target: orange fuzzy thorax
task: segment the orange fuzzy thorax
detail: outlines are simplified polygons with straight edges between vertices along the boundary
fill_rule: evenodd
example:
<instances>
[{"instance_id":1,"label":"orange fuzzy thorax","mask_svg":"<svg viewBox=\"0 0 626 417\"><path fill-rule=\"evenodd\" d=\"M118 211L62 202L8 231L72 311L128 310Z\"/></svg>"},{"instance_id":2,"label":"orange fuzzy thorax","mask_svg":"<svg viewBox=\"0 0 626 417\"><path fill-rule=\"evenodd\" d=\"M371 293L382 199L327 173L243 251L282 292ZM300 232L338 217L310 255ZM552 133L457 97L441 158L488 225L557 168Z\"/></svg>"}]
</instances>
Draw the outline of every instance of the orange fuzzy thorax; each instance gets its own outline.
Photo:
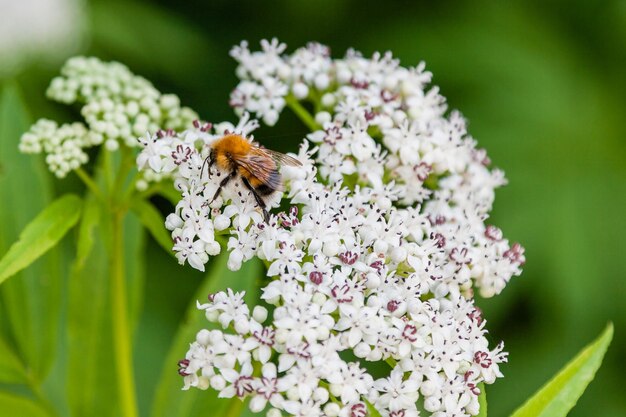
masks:
<instances>
[{"instance_id":1,"label":"orange fuzzy thorax","mask_svg":"<svg viewBox=\"0 0 626 417\"><path fill-rule=\"evenodd\" d=\"M251 143L247 141L244 137L234 134L230 134L214 142L212 145L215 157L215 162L220 169L227 171L233 170L236 166L234 160L240 159L246 156L250 151L252 147Z\"/></svg>"}]
</instances>

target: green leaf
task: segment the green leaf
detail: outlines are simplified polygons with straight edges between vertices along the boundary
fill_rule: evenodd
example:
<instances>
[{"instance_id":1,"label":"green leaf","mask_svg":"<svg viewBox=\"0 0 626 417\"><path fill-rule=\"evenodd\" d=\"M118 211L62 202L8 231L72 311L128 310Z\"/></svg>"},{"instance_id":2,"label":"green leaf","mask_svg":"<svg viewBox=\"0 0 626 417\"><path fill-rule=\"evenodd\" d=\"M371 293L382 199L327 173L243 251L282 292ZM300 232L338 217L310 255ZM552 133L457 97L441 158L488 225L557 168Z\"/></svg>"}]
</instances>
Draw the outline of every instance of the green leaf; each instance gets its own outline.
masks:
<instances>
[{"instance_id":1,"label":"green leaf","mask_svg":"<svg viewBox=\"0 0 626 417\"><path fill-rule=\"evenodd\" d=\"M110 241L110 215L95 198L90 198L85 202L84 213L79 227L77 247L77 257L73 266L69 288L68 339L69 370L67 387L72 415L86 415L97 409L100 416L111 416L117 414L117 380L115 372L113 353L113 340L110 313L110 263L105 243ZM124 263L127 284L128 310L131 331L134 329L141 309L145 271L145 261L143 253L145 238L141 224L135 216L129 215L124 218L123 233L125 262Z\"/></svg>"},{"instance_id":2,"label":"green leaf","mask_svg":"<svg viewBox=\"0 0 626 417\"><path fill-rule=\"evenodd\" d=\"M94 237L94 230L100 219L101 212L99 208L99 203L94 199L89 198L85 203L83 210L82 219L79 226L76 250L76 258L74 264L74 269L82 269L87 259L90 254L95 242Z\"/></svg>"},{"instance_id":3,"label":"green leaf","mask_svg":"<svg viewBox=\"0 0 626 417\"><path fill-rule=\"evenodd\" d=\"M0 382L7 383L23 383L27 381L27 378L21 362L19 358L11 347L0 337Z\"/></svg>"},{"instance_id":4,"label":"green leaf","mask_svg":"<svg viewBox=\"0 0 626 417\"><path fill-rule=\"evenodd\" d=\"M373 404L371 404L368 400L364 399L366 405L368 410L368 415L372 417L382 417L381 413L375 408Z\"/></svg>"},{"instance_id":5,"label":"green leaf","mask_svg":"<svg viewBox=\"0 0 626 417\"><path fill-rule=\"evenodd\" d=\"M234 272L228 270L226 266L228 255L224 253L212 262L212 266L202 284L190 303L185 316L164 363L160 380L152 406L151 417L182 417L205 414L209 409L211 415L223 415L224 410L230 410L229 415L235 416L234 411L240 409L239 399L226 400L217 398L217 393L212 390L204 391L193 389L186 391L181 390L183 382L176 368L178 360L183 359L189 345L194 340L197 332L202 328L211 329L220 327L207 321L203 312L197 309L196 300L205 300L208 294L231 288L235 291L246 291L246 301L251 304L256 304L258 297L258 284L257 279L261 272L261 263L255 258L245 263L240 271Z\"/></svg>"},{"instance_id":6,"label":"green leaf","mask_svg":"<svg viewBox=\"0 0 626 417\"><path fill-rule=\"evenodd\" d=\"M482 384L479 384L480 394L478 399L480 408L479 413L476 417L487 417L487 410L488 412L486 393L486 387L484 383L480 383Z\"/></svg>"},{"instance_id":7,"label":"green leaf","mask_svg":"<svg viewBox=\"0 0 626 417\"><path fill-rule=\"evenodd\" d=\"M108 240L107 234L110 223L100 204L91 197L85 203L85 210L79 229L77 246L81 256L72 267L68 289L67 338L68 371L66 388L71 414L76 416L93 414L93 410L98 410L98 415L105 417L116 415L117 409L117 383L114 364L112 332L110 316L110 293L109 276L110 268L105 245Z\"/></svg>"},{"instance_id":8,"label":"green leaf","mask_svg":"<svg viewBox=\"0 0 626 417\"><path fill-rule=\"evenodd\" d=\"M0 285L0 331L4 339L14 348L14 352L28 369L33 383L40 384L56 359L59 340L59 323L62 288L65 275L63 269L65 262L62 250L57 246L14 277ZM16 84L5 84L0 95L0 203L0 254L5 254L31 220L52 201L52 188L49 174L40 155L26 155L19 152L18 145L21 134L29 128L30 119Z\"/></svg>"},{"instance_id":9,"label":"green leaf","mask_svg":"<svg viewBox=\"0 0 626 417\"><path fill-rule=\"evenodd\" d=\"M0 415L5 416L36 417L48 417L51 415L46 410L32 400L25 397L10 393L0 391Z\"/></svg>"},{"instance_id":10,"label":"green leaf","mask_svg":"<svg viewBox=\"0 0 626 417\"><path fill-rule=\"evenodd\" d=\"M76 224L80 216L82 202L80 198L72 194L68 194L59 198L44 210L34 219L29 223L20 235L19 240L13 244L9 250L0 261L0 284L5 280L28 266L60 241L70 228Z\"/></svg>"},{"instance_id":11,"label":"green leaf","mask_svg":"<svg viewBox=\"0 0 626 417\"><path fill-rule=\"evenodd\" d=\"M143 300L146 270L146 256L145 252L146 234L139 218L130 212L125 218L123 223L124 255L124 260L129 308L130 325L131 333L135 330L137 324L143 307Z\"/></svg>"},{"instance_id":12,"label":"green leaf","mask_svg":"<svg viewBox=\"0 0 626 417\"><path fill-rule=\"evenodd\" d=\"M150 203L142 199L134 199L131 203L131 208L133 211L139 218L141 222L164 250L169 254L174 255L172 250L173 244L172 239L165 227L165 220L159 211Z\"/></svg>"},{"instance_id":13,"label":"green leaf","mask_svg":"<svg viewBox=\"0 0 626 417\"><path fill-rule=\"evenodd\" d=\"M586 347L554 377L519 408L513 413L511 417L553 417L566 416L582 395L586 387L591 381L600 365L613 336L613 326L610 322L604 331L596 340Z\"/></svg>"}]
</instances>

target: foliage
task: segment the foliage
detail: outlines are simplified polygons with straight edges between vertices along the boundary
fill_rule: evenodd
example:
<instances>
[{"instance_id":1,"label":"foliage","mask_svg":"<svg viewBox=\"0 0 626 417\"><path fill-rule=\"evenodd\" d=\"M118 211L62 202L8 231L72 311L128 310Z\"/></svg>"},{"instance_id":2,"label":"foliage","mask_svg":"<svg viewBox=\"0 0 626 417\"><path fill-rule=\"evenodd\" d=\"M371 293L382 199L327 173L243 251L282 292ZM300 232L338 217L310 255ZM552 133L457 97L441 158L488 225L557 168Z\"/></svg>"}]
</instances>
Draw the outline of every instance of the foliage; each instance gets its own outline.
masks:
<instances>
[{"instance_id":1,"label":"foliage","mask_svg":"<svg viewBox=\"0 0 626 417\"><path fill-rule=\"evenodd\" d=\"M621 213L626 201L622 115L626 109L626 87L622 72L626 59L626 14L620 2L567 2L498 4L485 2L403 3L382 13L375 2L281 2L265 20L256 18L268 4L218 2L202 5L161 0L160 4L92 1L90 7L94 25L88 29L91 42L85 52L122 61L166 90L182 92L184 102L217 120L231 117L224 104L235 79L227 50L242 39L256 40L275 35L296 46L314 37L333 46L333 52L340 55L350 44L367 51L390 49L408 65L424 59L453 107L462 108L472 123L469 130L506 171L512 184L499 193L493 221L526 246L528 263L522 278L504 292L503 297L480 303L491 320L493 340L505 339L511 354L503 382L489 388L490 415L503 415L546 379L600 326L610 318L615 319L617 348L609 350L602 369L569 416L625 414L626 400L621 394L621 357L626 311L618 297L624 290L626 220ZM26 415L64 415L91 409L95 395L115 397L110 388L111 357L89 355L99 346L110 346L110 318L101 312L110 310L107 284L101 212L94 201L84 198L82 216L77 229L30 266L0 286L0 415L16 406ZM152 409L160 373L176 372L173 364L162 365L181 323L186 323L183 313L204 281L205 275L178 266L144 230L147 214L129 217L127 270L138 271L127 287L136 345L134 351L139 408L144 415ZM29 117L10 80L4 83L0 110L0 257L4 256L26 225L56 198L67 192L83 193L75 178L53 183L45 173L41 160L17 153L18 136L29 127ZM71 113L43 101L42 92L57 68L34 67L17 76L31 112L69 119ZM304 129L288 121L266 134L268 147L285 151L296 145ZM166 199L152 198L163 213L171 211ZM80 346L72 335L87 331L91 336ZM101 364L102 373L85 373L92 364ZM168 51L161 57L159 46L165 43Z\"/></svg>"}]
</instances>

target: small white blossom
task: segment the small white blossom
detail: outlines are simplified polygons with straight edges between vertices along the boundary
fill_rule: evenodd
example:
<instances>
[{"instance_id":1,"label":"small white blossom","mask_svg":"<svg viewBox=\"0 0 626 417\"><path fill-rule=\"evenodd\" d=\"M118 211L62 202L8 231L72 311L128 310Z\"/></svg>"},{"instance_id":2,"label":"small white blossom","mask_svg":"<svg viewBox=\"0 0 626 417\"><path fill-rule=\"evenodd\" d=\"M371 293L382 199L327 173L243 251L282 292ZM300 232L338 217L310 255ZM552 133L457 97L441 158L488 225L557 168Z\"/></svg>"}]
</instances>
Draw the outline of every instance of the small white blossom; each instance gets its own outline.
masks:
<instances>
[{"instance_id":1,"label":"small white blossom","mask_svg":"<svg viewBox=\"0 0 626 417\"><path fill-rule=\"evenodd\" d=\"M404 372L401 368L396 366L388 378L380 379L374 382L374 388L379 394L376 404L378 408L393 411L406 410L414 408L419 396L418 390L421 380L420 376L411 375L408 379L404 380Z\"/></svg>"}]
</instances>

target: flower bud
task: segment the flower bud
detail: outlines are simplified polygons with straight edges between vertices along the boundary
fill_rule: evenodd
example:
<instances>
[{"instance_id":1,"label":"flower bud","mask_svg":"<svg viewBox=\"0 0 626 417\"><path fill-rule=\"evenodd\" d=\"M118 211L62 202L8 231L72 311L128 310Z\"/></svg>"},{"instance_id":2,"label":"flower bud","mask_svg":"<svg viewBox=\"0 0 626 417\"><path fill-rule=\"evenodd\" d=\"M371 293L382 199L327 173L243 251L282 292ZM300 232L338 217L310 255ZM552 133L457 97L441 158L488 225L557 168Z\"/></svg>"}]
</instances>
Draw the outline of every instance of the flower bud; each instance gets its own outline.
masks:
<instances>
[{"instance_id":1,"label":"flower bud","mask_svg":"<svg viewBox=\"0 0 626 417\"><path fill-rule=\"evenodd\" d=\"M266 308L258 305L254 307L253 312L253 317L257 322L262 323L267 319L268 312Z\"/></svg>"}]
</instances>

